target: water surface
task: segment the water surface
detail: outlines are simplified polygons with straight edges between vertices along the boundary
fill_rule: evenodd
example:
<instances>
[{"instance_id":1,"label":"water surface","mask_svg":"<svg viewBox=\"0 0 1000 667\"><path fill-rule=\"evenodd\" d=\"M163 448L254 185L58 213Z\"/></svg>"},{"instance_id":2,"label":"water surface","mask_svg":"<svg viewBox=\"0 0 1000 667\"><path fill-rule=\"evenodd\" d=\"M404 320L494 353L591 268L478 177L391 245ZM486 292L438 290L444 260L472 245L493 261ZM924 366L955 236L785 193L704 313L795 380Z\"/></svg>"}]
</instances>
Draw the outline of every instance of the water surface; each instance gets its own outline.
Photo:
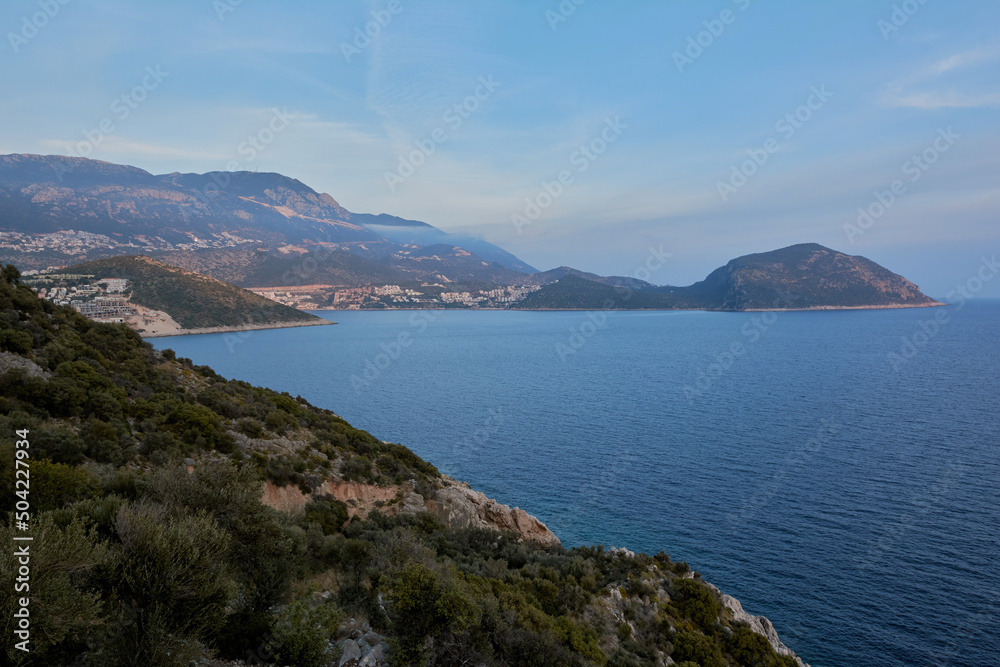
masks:
<instances>
[{"instance_id":1,"label":"water surface","mask_svg":"<svg viewBox=\"0 0 1000 667\"><path fill-rule=\"evenodd\" d=\"M1000 644L994 626L1000 605L997 528L1000 524L1000 452L997 429L1000 303L984 300L946 309L947 323L932 323L939 309L775 313L639 312L590 315L577 312L453 311L325 312L336 326L152 339L153 344L215 368L222 375L298 394L386 440L401 442L442 469L503 502L536 514L569 545L601 543L654 553L662 549L772 621L785 641L815 667L885 665L1000 665Z\"/></svg>"}]
</instances>

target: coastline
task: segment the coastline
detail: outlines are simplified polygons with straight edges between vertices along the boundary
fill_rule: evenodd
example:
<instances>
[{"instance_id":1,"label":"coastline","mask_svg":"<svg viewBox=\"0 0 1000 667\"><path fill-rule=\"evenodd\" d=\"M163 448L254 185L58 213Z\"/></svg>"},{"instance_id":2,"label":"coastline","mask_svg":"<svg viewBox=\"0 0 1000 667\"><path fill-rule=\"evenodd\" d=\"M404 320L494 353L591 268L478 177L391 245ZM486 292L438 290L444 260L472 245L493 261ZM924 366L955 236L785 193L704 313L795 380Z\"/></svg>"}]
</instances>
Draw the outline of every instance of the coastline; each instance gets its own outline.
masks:
<instances>
[{"instance_id":1,"label":"coastline","mask_svg":"<svg viewBox=\"0 0 1000 667\"><path fill-rule=\"evenodd\" d=\"M897 304L850 306L816 306L800 308L770 308L735 310L728 310L701 308L613 308L609 309L597 308L453 308L431 307L407 308L360 308L356 309L334 308L310 309L306 312L337 312L424 311L430 310L439 311L451 310L460 311L482 311L499 312L506 311L529 312L592 312L596 311L615 312L700 312L723 313L831 311L852 310L887 310L944 307L947 303L934 301L920 304Z\"/></svg>"},{"instance_id":2,"label":"coastline","mask_svg":"<svg viewBox=\"0 0 1000 667\"><path fill-rule=\"evenodd\" d=\"M137 330L144 339L216 333L226 333L248 331L316 326L333 325L338 323L328 320L319 319L318 321L291 322L254 325L252 324L231 326L211 327L192 329L180 329L171 332L161 331L155 331L148 334L141 330Z\"/></svg>"}]
</instances>

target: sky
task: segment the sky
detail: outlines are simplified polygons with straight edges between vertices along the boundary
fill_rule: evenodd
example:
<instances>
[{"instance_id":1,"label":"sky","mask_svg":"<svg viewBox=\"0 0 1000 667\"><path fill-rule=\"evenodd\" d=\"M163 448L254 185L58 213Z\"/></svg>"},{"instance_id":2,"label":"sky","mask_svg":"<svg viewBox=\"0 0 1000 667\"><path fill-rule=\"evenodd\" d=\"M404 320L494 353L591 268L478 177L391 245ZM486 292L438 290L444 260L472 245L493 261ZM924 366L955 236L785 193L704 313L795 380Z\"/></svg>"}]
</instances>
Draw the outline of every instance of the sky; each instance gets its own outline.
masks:
<instances>
[{"instance_id":1,"label":"sky","mask_svg":"<svg viewBox=\"0 0 1000 667\"><path fill-rule=\"evenodd\" d=\"M7 0L0 8L0 85L0 152L76 155L132 165L157 173L247 169L283 173L331 195L350 211L394 214L497 243L542 270L564 265L603 274L634 275L653 253L672 255L649 279L656 284L690 284L733 257L808 241L871 258L940 297L973 278L1000 249L1000 4L994 0L668 1L537 0L356 1L173 0L169 3L87 0ZM1000 297L1000 278L983 282L978 296Z\"/></svg>"}]
</instances>

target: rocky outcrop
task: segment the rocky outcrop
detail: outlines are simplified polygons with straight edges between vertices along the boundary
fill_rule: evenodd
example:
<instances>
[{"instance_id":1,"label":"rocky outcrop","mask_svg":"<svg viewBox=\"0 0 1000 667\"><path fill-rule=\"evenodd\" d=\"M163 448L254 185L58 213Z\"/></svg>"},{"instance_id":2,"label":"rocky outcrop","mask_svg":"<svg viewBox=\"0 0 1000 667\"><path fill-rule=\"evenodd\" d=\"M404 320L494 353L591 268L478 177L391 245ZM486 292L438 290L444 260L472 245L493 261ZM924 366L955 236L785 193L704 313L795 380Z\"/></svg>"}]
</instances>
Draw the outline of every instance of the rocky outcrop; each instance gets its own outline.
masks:
<instances>
[{"instance_id":1,"label":"rocky outcrop","mask_svg":"<svg viewBox=\"0 0 1000 667\"><path fill-rule=\"evenodd\" d=\"M388 659L389 647L384 637L374 632L368 622L359 623L356 619L352 618L340 624L337 634L341 639L338 643L340 650L340 659L335 664L339 667L386 667L390 664Z\"/></svg>"},{"instance_id":2,"label":"rocky outcrop","mask_svg":"<svg viewBox=\"0 0 1000 667\"><path fill-rule=\"evenodd\" d=\"M801 667L810 667L805 663L789 648L781 641L773 625L766 617L752 615L743 609L740 601L729 595L723 593L716 587L711 584L706 584L720 596L723 607L730 612L734 621L748 625L750 629L766 638L777 653L780 655L793 657Z\"/></svg>"},{"instance_id":3,"label":"rocky outcrop","mask_svg":"<svg viewBox=\"0 0 1000 667\"><path fill-rule=\"evenodd\" d=\"M560 541L540 520L518 508L512 508L471 489L469 485L442 475L442 488L436 489L431 497L425 498L408 486L382 486L338 480L326 480L310 494L304 493L296 486L279 487L269 481L265 483L261 499L264 504L292 515L298 515L313 496L329 496L346 503L350 517L364 517L375 508L388 515L429 511L440 521L450 527L460 529L477 527L512 532L525 539L549 546L559 545Z\"/></svg>"},{"instance_id":4,"label":"rocky outcrop","mask_svg":"<svg viewBox=\"0 0 1000 667\"><path fill-rule=\"evenodd\" d=\"M423 503L440 521L454 528L484 527L513 532L525 539L552 546L559 545L561 541L540 520L520 509L501 504L470 488L468 484L446 476L442 476L446 486L435 491L434 495Z\"/></svg>"},{"instance_id":5,"label":"rocky outcrop","mask_svg":"<svg viewBox=\"0 0 1000 667\"><path fill-rule=\"evenodd\" d=\"M7 371L15 368L20 369L29 377L34 377L46 379L52 375L31 360L10 352L0 352L0 374L6 373Z\"/></svg>"}]
</instances>

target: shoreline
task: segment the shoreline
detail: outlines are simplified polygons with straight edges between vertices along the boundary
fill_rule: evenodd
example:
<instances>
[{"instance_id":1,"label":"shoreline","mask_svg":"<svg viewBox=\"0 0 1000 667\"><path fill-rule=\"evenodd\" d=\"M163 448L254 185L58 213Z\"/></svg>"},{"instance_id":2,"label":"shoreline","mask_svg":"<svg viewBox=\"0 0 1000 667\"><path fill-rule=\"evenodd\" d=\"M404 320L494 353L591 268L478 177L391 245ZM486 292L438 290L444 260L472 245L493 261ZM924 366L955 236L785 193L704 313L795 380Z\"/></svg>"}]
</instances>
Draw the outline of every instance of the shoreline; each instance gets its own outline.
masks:
<instances>
[{"instance_id":1,"label":"shoreline","mask_svg":"<svg viewBox=\"0 0 1000 667\"><path fill-rule=\"evenodd\" d=\"M800 308L767 308L736 310L721 310L702 308L614 308L610 309L596 308L453 308L431 307L409 308L328 308L310 309L304 312L344 312L413 311L444 311L448 310L459 311L566 312L696 312L723 313L832 311L849 310L888 310L945 307L947 303L933 301L928 303L916 304L897 304L850 306L816 306Z\"/></svg>"},{"instance_id":2,"label":"shoreline","mask_svg":"<svg viewBox=\"0 0 1000 667\"><path fill-rule=\"evenodd\" d=\"M331 325L337 324L337 322L320 318L316 321L291 322L253 325L255 324L199 328L195 329L181 329L171 332L161 332L145 333L138 331L143 339L217 333L224 333L276 329Z\"/></svg>"}]
</instances>

